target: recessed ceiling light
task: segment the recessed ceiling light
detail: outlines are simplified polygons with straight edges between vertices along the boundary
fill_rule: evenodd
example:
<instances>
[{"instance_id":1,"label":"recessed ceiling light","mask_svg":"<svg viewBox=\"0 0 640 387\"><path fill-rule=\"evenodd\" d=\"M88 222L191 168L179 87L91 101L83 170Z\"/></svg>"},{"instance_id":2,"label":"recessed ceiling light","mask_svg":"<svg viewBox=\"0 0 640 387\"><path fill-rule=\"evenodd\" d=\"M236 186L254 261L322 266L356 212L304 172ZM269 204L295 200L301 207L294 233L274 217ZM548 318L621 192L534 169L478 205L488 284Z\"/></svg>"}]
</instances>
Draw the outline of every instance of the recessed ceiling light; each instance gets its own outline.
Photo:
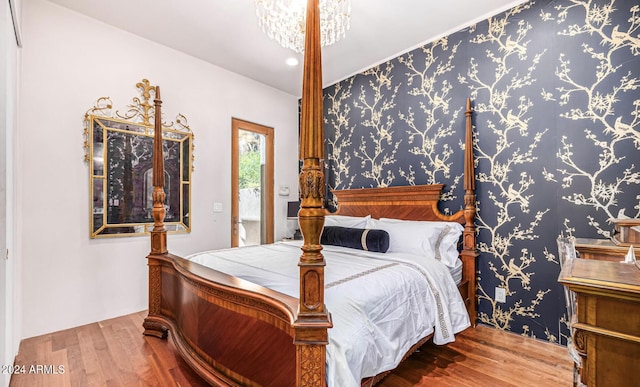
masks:
<instances>
[{"instance_id":1,"label":"recessed ceiling light","mask_svg":"<svg viewBox=\"0 0 640 387\"><path fill-rule=\"evenodd\" d=\"M286 59L286 64L290 66L297 66L299 62L297 58L293 57L291 57Z\"/></svg>"}]
</instances>

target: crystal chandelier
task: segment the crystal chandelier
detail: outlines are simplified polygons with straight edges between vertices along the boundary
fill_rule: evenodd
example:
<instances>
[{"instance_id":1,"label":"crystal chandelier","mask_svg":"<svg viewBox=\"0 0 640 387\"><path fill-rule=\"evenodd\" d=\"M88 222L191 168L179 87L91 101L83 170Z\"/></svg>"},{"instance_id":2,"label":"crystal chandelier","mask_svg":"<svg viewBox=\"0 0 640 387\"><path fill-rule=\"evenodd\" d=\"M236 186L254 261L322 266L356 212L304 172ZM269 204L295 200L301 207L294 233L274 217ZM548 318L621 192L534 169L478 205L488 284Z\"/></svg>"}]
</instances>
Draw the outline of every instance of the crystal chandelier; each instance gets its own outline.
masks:
<instances>
[{"instance_id":1,"label":"crystal chandelier","mask_svg":"<svg viewBox=\"0 0 640 387\"><path fill-rule=\"evenodd\" d=\"M275 40L284 47L289 48L298 53L304 52L304 42L306 11L307 0L255 0L258 24L268 37ZM350 0L319 0L320 13L321 45L325 46L333 44L343 38L349 28L350 16Z\"/></svg>"}]
</instances>

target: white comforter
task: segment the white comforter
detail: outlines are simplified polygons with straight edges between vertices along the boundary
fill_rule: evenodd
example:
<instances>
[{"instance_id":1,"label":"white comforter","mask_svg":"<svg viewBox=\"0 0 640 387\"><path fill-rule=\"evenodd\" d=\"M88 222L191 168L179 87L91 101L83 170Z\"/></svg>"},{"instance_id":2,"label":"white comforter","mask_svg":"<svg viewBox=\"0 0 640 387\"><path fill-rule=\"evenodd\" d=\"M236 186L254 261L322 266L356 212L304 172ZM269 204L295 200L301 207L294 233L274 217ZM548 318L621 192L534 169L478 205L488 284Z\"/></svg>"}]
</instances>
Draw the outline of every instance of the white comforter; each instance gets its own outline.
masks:
<instances>
[{"instance_id":1,"label":"white comforter","mask_svg":"<svg viewBox=\"0 0 640 387\"><path fill-rule=\"evenodd\" d=\"M454 334L471 325L461 297L447 268L436 259L400 254L374 253L333 246L324 246L323 254L327 263L325 270L325 303L332 316L333 328L329 330L329 344L327 348L327 383L329 387L338 386L342 387L359 386L362 378L369 377L396 367L406 352L420 339L432 333L434 344L444 344L454 341ZM299 270L297 263L301 254L300 242L288 242L266 245L204 252L189 257L192 261L294 297L299 298Z\"/></svg>"}]
</instances>

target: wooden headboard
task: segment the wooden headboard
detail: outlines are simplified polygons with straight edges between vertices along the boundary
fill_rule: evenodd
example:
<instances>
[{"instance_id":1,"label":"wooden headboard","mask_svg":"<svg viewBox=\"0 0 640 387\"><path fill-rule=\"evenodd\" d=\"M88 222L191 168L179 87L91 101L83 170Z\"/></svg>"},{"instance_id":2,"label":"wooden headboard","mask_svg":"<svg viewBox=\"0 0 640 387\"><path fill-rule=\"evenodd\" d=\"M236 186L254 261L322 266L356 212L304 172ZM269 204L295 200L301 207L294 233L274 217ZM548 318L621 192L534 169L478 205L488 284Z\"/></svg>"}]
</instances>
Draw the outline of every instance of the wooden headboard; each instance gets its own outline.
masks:
<instances>
[{"instance_id":1,"label":"wooden headboard","mask_svg":"<svg viewBox=\"0 0 640 387\"><path fill-rule=\"evenodd\" d=\"M464 224L464 217L462 211L448 217L437 208L444 185L440 184L433 185L404 186L377 188L370 188L343 190L333 190L332 192L338 200L338 209L335 215L360 216L370 215L374 218L391 218L407 220L430 220L453 221Z\"/></svg>"}]
</instances>

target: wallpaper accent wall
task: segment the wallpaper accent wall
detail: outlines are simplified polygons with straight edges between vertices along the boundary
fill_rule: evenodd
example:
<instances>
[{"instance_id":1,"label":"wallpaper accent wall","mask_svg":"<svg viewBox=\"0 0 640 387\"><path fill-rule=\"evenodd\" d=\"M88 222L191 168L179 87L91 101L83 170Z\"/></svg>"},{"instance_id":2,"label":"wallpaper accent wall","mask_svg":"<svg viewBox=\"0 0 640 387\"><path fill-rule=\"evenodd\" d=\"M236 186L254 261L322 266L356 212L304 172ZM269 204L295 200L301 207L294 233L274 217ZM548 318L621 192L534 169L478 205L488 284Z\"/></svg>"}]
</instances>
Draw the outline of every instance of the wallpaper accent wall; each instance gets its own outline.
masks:
<instances>
[{"instance_id":1,"label":"wallpaper accent wall","mask_svg":"<svg viewBox=\"0 0 640 387\"><path fill-rule=\"evenodd\" d=\"M608 238L613 227L609 221L623 211L627 216L640 218L640 7L635 0L608 1L550 0L528 2L381 64L324 90L327 181L331 189L439 183L447 184L443 197L449 214L463 206L463 188L464 106L466 97L472 97L474 113L479 239L479 321L496 328L565 344L567 332L563 291L557 280L559 269L555 239L561 232L579 237ZM495 302L494 287L506 288L506 303Z\"/></svg>"}]
</instances>

